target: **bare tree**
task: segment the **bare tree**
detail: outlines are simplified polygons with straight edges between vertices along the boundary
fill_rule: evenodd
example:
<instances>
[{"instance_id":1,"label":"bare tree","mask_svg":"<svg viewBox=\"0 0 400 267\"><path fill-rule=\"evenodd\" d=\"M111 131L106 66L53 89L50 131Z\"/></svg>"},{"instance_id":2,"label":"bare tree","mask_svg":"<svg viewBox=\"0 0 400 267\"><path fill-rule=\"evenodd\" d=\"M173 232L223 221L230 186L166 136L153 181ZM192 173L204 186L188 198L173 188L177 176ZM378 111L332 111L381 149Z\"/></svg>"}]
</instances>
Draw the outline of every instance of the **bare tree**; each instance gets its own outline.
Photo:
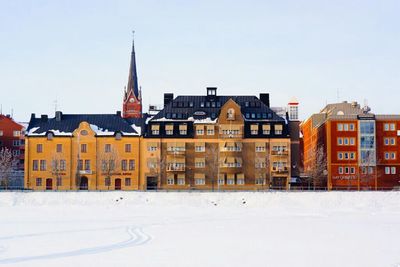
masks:
<instances>
[{"instance_id":1,"label":"bare tree","mask_svg":"<svg viewBox=\"0 0 400 267\"><path fill-rule=\"evenodd\" d=\"M54 153L52 157L52 163L51 168L52 174L56 179L56 187L58 190L59 182L62 178L62 175L65 171L65 164L66 164L65 160L63 160L59 153Z\"/></svg>"},{"instance_id":2,"label":"bare tree","mask_svg":"<svg viewBox=\"0 0 400 267\"><path fill-rule=\"evenodd\" d=\"M311 161L311 165L308 166L305 170L306 176L307 176L306 180L310 190L310 186L312 183L313 189L325 187L327 186L327 161L323 146L317 146L312 149L309 154Z\"/></svg>"},{"instance_id":3,"label":"bare tree","mask_svg":"<svg viewBox=\"0 0 400 267\"><path fill-rule=\"evenodd\" d=\"M157 177L157 187L159 188L161 187L161 183L163 179L163 175L166 170L167 165L167 161L165 153L162 153L161 146L160 144L160 149L159 147L160 152L156 157L152 158L148 158L148 160L147 164L151 175L155 177Z\"/></svg>"},{"instance_id":4,"label":"bare tree","mask_svg":"<svg viewBox=\"0 0 400 267\"><path fill-rule=\"evenodd\" d=\"M217 182L219 178L220 162L220 151L219 143L215 144L210 144L209 148L207 149L206 147L206 159L208 159L210 163L210 164L205 167L210 170L211 176L211 181L212 191L214 191L215 185L215 177L217 177ZM218 187L219 189L219 185L218 183Z\"/></svg>"},{"instance_id":5,"label":"bare tree","mask_svg":"<svg viewBox=\"0 0 400 267\"><path fill-rule=\"evenodd\" d=\"M120 158L118 152L118 151L113 148L112 148L108 151L103 151L99 154L98 159L98 166L100 166L101 174L102 177L104 175L107 180L108 178L108 185L107 183L108 188L110 187L112 175L120 170L121 165ZM97 176L100 177L100 175Z\"/></svg>"},{"instance_id":6,"label":"bare tree","mask_svg":"<svg viewBox=\"0 0 400 267\"><path fill-rule=\"evenodd\" d=\"M0 186L5 188L7 190L11 181L12 177L12 174L17 165L17 160L13 155L11 150L7 148L2 148L0 151Z\"/></svg>"}]
</instances>

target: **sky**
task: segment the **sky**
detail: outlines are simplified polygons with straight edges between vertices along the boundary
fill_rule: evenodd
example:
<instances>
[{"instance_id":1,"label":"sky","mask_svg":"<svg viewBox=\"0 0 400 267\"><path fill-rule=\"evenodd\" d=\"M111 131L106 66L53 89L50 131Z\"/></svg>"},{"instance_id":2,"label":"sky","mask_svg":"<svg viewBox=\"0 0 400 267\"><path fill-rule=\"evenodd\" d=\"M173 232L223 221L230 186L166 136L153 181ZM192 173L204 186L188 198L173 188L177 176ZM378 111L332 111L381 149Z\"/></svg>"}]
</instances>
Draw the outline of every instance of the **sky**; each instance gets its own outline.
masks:
<instances>
[{"instance_id":1,"label":"sky","mask_svg":"<svg viewBox=\"0 0 400 267\"><path fill-rule=\"evenodd\" d=\"M3 114L12 113L17 121L29 121L30 113L54 115L56 107L64 113L112 113L122 109L123 90L127 83L133 30L135 30L135 44L139 83L142 87L144 110L151 104L162 104L164 93L171 92L176 95L205 94L207 86L216 86L220 95L257 95L270 92L271 106L285 106L293 96L300 101L300 116L303 120L323 108L326 104L345 100L368 104L374 113L400 114L399 96L400 84L400 1L345 0L329 1L322 0L308 1L269 0L257 1L212 0L194 1L183 0L163 1L86 1L0 0L0 102Z\"/></svg>"}]
</instances>

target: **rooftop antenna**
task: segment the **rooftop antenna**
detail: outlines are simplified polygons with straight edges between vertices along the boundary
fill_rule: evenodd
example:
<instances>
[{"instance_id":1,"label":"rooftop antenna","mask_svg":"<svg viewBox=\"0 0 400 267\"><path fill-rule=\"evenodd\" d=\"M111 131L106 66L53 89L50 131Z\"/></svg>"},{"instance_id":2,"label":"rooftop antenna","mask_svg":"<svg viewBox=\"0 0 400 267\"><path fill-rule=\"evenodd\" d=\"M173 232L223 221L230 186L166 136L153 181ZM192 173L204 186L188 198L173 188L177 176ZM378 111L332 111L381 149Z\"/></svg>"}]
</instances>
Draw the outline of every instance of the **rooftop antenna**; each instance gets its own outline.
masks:
<instances>
[{"instance_id":1,"label":"rooftop antenna","mask_svg":"<svg viewBox=\"0 0 400 267\"><path fill-rule=\"evenodd\" d=\"M11 118L13 118L13 108L11 108Z\"/></svg>"}]
</instances>

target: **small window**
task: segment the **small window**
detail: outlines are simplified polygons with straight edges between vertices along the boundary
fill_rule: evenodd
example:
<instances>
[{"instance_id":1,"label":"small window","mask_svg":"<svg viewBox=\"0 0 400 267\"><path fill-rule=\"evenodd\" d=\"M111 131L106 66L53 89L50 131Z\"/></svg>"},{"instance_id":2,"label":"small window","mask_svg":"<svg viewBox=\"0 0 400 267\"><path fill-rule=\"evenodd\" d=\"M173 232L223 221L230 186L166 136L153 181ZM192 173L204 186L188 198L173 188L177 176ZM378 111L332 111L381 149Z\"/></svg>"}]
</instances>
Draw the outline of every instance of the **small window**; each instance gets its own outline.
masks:
<instances>
[{"instance_id":1,"label":"small window","mask_svg":"<svg viewBox=\"0 0 400 267\"><path fill-rule=\"evenodd\" d=\"M339 123L338 125L337 123L337 130L339 131L343 131L343 124Z\"/></svg>"},{"instance_id":2,"label":"small window","mask_svg":"<svg viewBox=\"0 0 400 267\"><path fill-rule=\"evenodd\" d=\"M129 160L129 169L130 171L135 170L135 160Z\"/></svg>"},{"instance_id":3,"label":"small window","mask_svg":"<svg viewBox=\"0 0 400 267\"><path fill-rule=\"evenodd\" d=\"M41 144L37 144L37 153L42 153L43 151L43 145Z\"/></svg>"},{"instance_id":4,"label":"small window","mask_svg":"<svg viewBox=\"0 0 400 267\"><path fill-rule=\"evenodd\" d=\"M56 151L57 153L61 153L62 151L62 144L57 144L56 147Z\"/></svg>"},{"instance_id":5,"label":"small window","mask_svg":"<svg viewBox=\"0 0 400 267\"><path fill-rule=\"evenodd\" d=\"M343 174L343 167L339 167L338 170L339 174Z\"/></svg>"},{"instance_id":6,"label":"small window","mask_svg":"<svg viewBox=\"0 0 400 267\"><path fill-rule=\"evenodd\" d=\"M39 165L38 160L33 160L32 166L32 170L34 171L38 171L39 169Z\"/></svg>"},{"instance_id":7,"label":"small window","mask_svg":"<svg viewBox=\"0 0 400 267\"><path fill-rule=\"evenodd\" d=\"M81 153L87 153L87 144L81 144Z\"/></svg>"},{"instance_id":8,"label":"small window","mask_svg":"<svg viewBox=\"0 0 400 267\"><path fill-rule=\"evenodd\" d=\"M47 134L47 140L53 140L54 134L50 132Z\"/></svg>"},{"instance_id":9,"label":"small window","mask_svg":"<svg viewBox=\"0 0 400 267\"><path fill-rule=\"evenodd\" d=\"M125 178L125 186L131 186L131 178Z\"/></svg>"},{"instance_id":10,"label":"small window","mask_svg":"<svg viewBox=\"0 0 400 267\"><path fill-rule=\"evenodd\" d=\"M83 130L79 133L84 136L88 135L88 131L87 130Z\"/></svg>"},{"instance_id":11,"label":"small window","mask_svg":"<svg viewBox=\"0 0 400 267\"><path fill-rule=\"evenodd\" d=\"M46 160L40 160L40 171L46 171Z\"/></svg>"},{"instance_id":12,"label":"small window","mask_svg":"<svg viewBox=\"0 0 400 267\"><path fill-rule=\"evenodd\" d=\"M121 167L122 171L127 171L127 160L122 160L121 163Z\"/></svg>"},{"instance_id":13,"label":"small window","mask_svg":"<svg viewBox=\"0 0 400 267\"><path fill-rule=\"evenodd\" d=\"M130 153L131 151L131 144L125 144L125 151L126 153Z\"/></svg>"},{"instance_id":14,"label":"small window","mask_svg":"<svg viewBox=\"0 0 400 267\"><path fill-rule=\"evenodd\" d=\"M42 178L36 178L36 186L42 186Z\"/></svg>"},{"instance_id":15,"label":"small window","mask_svg":"<svg viewBox=\"0 0 400 267\"><path fill-rule=\"evenodd\" d=\"M117 140L121 140L122 138L122 134L118 132L118 133L115 134L115 139Z\"/></svg>"},{"instance_id":16,"label":"small window","mask_svg":"<svg viewBox=\"0 0 400 267\"><path fill-rule=\"evenodd\" d=\"M106 177L105 180L105 186L111 186L111 181L109 177Z\"/></svg>"},{"instance_id":17,"label":"small window","mask_svg":"<svg viewBox=\"0 0 400 267\"><path fill-rule=\"evenodd\" d=\"M111 144L105 144L105 151L106 153L110 153L111 151Z\"/></svg>"}]
</instances>

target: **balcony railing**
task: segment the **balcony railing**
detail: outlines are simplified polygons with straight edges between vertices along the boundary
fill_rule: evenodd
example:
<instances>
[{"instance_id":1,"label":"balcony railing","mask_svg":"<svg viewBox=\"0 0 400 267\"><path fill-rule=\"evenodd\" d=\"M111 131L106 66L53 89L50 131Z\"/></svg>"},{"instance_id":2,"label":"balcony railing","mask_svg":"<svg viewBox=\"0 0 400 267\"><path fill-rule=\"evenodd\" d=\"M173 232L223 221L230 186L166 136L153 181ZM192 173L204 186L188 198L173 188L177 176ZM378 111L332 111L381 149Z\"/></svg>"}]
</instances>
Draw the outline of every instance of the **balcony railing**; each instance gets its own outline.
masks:
<instances>
[{"instance_id":1,"label":"balcony railing","mask_svg":"<svg viewBox=\"0 0 400 267\"><path fill-rule=\"evenodd\" d=\"M272 150L271 153L273 155L282 156L286 156L290 153L289 152L288 150Z\"/></svg>"}]
</instances>

